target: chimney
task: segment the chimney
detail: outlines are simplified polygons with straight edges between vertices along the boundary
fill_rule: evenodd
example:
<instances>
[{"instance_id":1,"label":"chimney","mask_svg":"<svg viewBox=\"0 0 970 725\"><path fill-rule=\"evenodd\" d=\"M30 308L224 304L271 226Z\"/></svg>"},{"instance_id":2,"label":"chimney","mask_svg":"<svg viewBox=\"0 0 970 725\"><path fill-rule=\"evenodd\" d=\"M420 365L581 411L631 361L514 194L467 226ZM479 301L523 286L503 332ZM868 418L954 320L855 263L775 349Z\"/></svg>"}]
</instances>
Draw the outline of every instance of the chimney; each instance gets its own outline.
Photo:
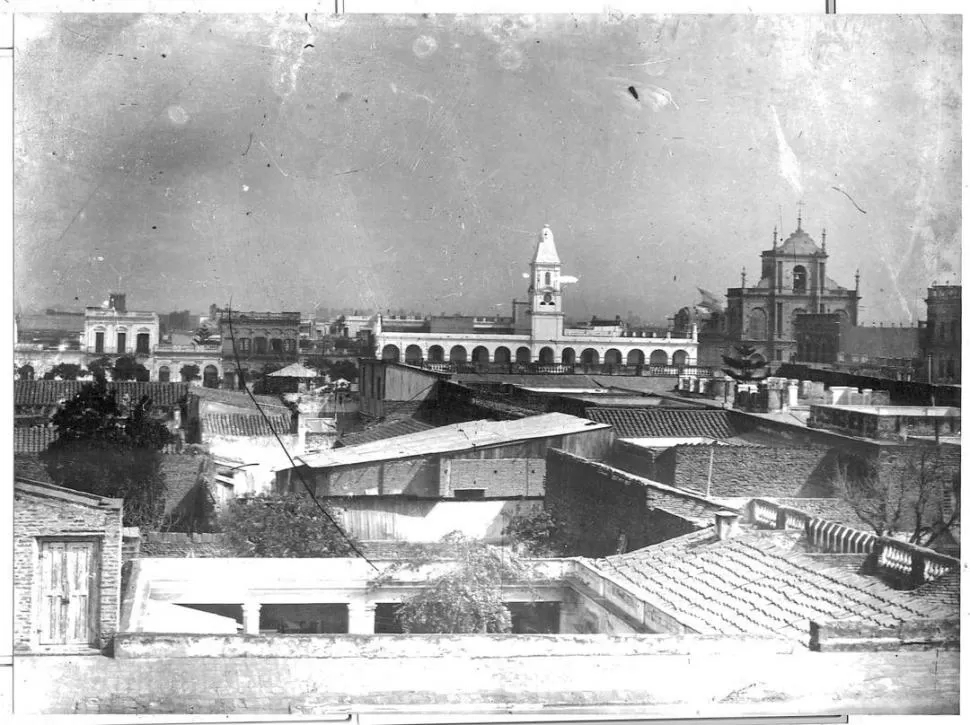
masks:
<instances>
[{"instance_id":1,"label":"chimney","mask_svg":"<svg viewBox=\"0 0 970 725\"><path fill-rule=\"evenodd\" d=\"M737 535L739 531L739 514L731 511L722 510L715 513L715 521L717 536L719 541L727 540Z\"/></svg>"}]
</instances>

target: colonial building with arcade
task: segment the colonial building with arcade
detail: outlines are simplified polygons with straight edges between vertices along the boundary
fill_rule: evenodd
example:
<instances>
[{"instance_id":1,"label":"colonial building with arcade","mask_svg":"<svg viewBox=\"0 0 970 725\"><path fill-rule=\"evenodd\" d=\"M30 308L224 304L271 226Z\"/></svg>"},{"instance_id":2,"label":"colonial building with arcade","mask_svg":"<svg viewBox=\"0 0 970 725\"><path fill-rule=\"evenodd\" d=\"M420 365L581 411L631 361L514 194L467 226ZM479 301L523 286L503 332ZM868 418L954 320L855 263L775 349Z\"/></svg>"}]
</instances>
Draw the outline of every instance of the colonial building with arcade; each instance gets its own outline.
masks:
<instances>
[{"instance_id":1,"label":"colonial building with arcade","mask_svg":"<svg viewBox=\"0 0 970 725\"><path fill-rule=\"evenodd\" d=\"M471 364L478 367L489 364L588 365L620 366L663 365L685 366L697 364L697 327L680 334L669 331L660 334L629 329L619 319L578 328L566 327L563 309L563 286L578 280L564 274L552 232L548 225L541 230L532 260L527 300L512 300L512 317L435 317L425 320L398 320L391 316L379 315L374 323L373 334L378 356L386 360L397 360L412 364L433 363Z\"/></svg>"}]
</instances>

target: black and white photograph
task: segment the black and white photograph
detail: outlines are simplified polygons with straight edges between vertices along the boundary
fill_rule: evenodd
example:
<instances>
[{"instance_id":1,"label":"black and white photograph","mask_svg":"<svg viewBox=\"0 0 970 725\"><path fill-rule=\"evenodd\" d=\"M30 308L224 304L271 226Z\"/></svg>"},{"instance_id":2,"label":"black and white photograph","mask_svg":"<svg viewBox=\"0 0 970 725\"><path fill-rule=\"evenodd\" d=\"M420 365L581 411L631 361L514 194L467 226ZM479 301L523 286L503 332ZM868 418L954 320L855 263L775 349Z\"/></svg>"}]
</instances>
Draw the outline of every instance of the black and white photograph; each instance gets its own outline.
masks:
<instances>
[{"instance_id":1,"label":"black and white photograph","mask_svg":"<svg viewBox=\"0 0 970 725\"><path fill-rule=\"evenodd\" d=\"M514 715L646 717L958 715L960 710L961 322L963 16L942 14L347 14L317 5L312 12L18 13L13 22L13 710L16 715L405 718Z\"/></svg>"}]
</instances>

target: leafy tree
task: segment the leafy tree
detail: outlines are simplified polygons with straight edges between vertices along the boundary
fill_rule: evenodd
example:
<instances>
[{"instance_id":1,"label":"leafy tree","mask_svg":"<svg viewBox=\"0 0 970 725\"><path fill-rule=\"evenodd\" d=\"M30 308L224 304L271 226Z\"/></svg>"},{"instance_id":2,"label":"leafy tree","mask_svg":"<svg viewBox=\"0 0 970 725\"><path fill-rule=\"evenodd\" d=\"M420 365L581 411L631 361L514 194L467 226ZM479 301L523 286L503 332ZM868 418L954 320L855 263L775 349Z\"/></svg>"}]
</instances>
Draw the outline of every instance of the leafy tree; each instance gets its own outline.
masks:
<instances>
[{"instance_id":1,"label":"leafy tree","mask_svg":"<svg viewBox=\"0 0 970 725\"><path fill-rule=\"evenodd\" d=\"M348 360L337 360L329 365L328 372L332 380L336 380L340 378L344 378L350 382L356 382L358 375L358 369L355 362Z\"/></svg>"},{"instance_id":2,"label":"leafy tree","mask_svg":"<svg viewBox=\"0 0 970 725\"><path fill-rule=\"evenodd\" d=\"M215 343L215 334L205 323L196 330L194 341L198 344L203 346Z\"/></svg>"},{"instance_id":3,"label":"leafy tree","mask_svg":"<svg viewBox=\"0 0 970 725\"><path fill-rule=\"evenodd\" d=\"M112 372L112 379L116 381L128 381L135 380L141 382L146 382L150 380L150 374L147 368L136 360L133 356L128 355L119 357L115 360Z\"/></svg>"},{"instance_id":4,"label":"leafy tree","mask_svg":"<svg viewBox=\"0 0 970 725\"><path fill-rule=\"evenodd\" d=\"M837 493L850 506L857 517L870 527L876 535L893 537L907 533L909 542L929 547L960 524L960 487L959 472L946 471L934 449L921 448L906 459L902 466L880 471L871 462L854 460L839 466L834 482Z\"/></svg>"},{"instance_id":5,"label":"leafy tree","mask_svg":"<svg viewBox=\"0 0 970 725\"><path fill-rule=\"evenodd\" d=\"M43 376L45 380L53 380L57 378L72 381L76 380L83 374L83 369L80 365L72 363L59 363Z\"/></svg>"},{"instance_id":6,"label":"leafy tree","mask_svg":"<svg viewBox=\"0 0 970 725\"><path fill-rule=\"evenodd\" d=\"M433 577L420 592L404 600L396 613L404 633L506 633L512 630L511 614L503 601L503 584L514 582L527 584L535 577L528 567L512 554L454 532L444 537L442 554L450 563L443 572ZM441 557L416 557L389 568L374 582L375 587L392 579L397 572L403 569L417 570L431 563L443 564Z\"/></svg>"},{"instance_id":7,"label":"leafy tree","mask_svg":"<svg viewBox=\"0 0 970 725\"><path fill-rule=\"evenodd\" d=\"M283 495L272 494L244 497L232 500L222 515L219 526L228 535L230 543L240 556L265 557L294 557L301 558L354 556L354 550L350 542L333 521L339 521L336 513L323 502L324 509L330 514L330 519L306 493Z\"/></svg>"},{"instance_id":8,"label":"leafy tree","mask_svg":"<svg viewBox=\"0 0 970 725\"><path fill-rule=\"evenodd\" d=\"M201 372L199 366L194 364L187 364L180 369L180 374L183 382L192 382L190 381L201 379Z\"/></svg>"},{"instance_id":9,"label":"leafy tree","mask_svg":"<svg viewBox=\"0 0 970 725\"><path fill-rule=\"evenodd\" d=\"M525 513L518 514L509 519L503 530L503 535L508 536L515 546L524 550L529 556L542 557L559 557L567 555L569 551L569 543L566 536L564 525L550 509L544 507Z\"/></svg>"},{"instance_id":10,"label":"leafy tree","mask_svg":"<svg viewBox=\"0 0 970 725\"><path fill-rule=\"evenodd\" d=\"M92 376L97 380L107 380L108 375L113 373L114 364L111 358L107 356L103 356L88 363L88 369Z\"/></svg>"},{"instance_id":11,"label":"leafy tree","mask_svg":"<svg viewBox=\"0 0 970 725\"><path fill-rule=\"evenodd\" d=\"M29 364L25 364L16 370L17 376L19 380L24 381L33 380L35 371L33 367Z\"/></svg>"},{"instance_id":12,"label":"leafy tree","mask_svg":"<svg viewBox=\"0 0 970 725\"><path fill-rule=\"evenodd\" d=\"M735 347L736 356L723 355L722 360L728 367L723 369L724 373L738 382L743 383L755 382L767 376L767 361L757 353L757 349L750 345L743 344Z\"/></svg>"},{"instance_id":13,"label":"leafy tree","mask_svg":"<svg viewBox=\"0 0 970 725\"><path fill-rule=\"evenodd\" d=\"M40 456L51 478L58 485L103 496L124 499L123 524L151 529L158 527L164 515L165 481L161 466L161 451L171 438L168 429L151 415L151 401L146 396L125 411L119 408L114 395L107 387L106 381L102 377L86 385L52 417L59 438Z\"/></svg>"}]
</instances>

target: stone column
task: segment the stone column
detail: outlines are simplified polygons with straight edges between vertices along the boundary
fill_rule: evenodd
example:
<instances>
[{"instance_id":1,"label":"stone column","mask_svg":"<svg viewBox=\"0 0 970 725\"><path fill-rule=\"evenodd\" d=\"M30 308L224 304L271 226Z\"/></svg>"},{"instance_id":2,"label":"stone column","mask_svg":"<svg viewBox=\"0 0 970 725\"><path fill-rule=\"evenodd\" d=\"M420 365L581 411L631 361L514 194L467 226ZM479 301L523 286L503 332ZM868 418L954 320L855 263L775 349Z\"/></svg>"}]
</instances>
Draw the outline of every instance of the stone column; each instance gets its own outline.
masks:
<instances>
[{"instance_id":1,"label":"stone column","mask_svg":"<svg viewBox=\"0 0 970 725\"><path fill-rule=\"evenodd\" d=\"M361 600L348 603L348 634L374 634L375 630L375 616L376 604Z\"/></svg>"},{"instance_id":2,"label":"stone column","mask_svg":"<svg viewBox=\"0 0 970 725\"><path fill-rule=\"evenodd\" d=\"M798 405L798 399L799 387L797 383L790 383L788 387L788 406L793 407Z\"/></svg>"},{"instance_id":3,"label":"stone column","mask_svg":"<svg viewBox=\"0 0 970 725\"><path fill-rule=\"evenodd\" d=\"M782 410L782 400L781 391L777 388L773 387L769 387L767 391L767 412L774 412Z\"/></svg>"},{"instance_id":4,"label":"stone column","mask_svg":"<svg viewBox=\"0 0 970 725\"><path fill-rule=\"evenodd\" d=\"M852 388L845 386L830 386L831 400L830 404L834 405L847 404L847 399L849 396L849 392Z\"/></svg>"},{"instance_id":5,"label":"stone column","mask_svg":"<svg viewBox=\"0 0 970 725\"><path fill-rule=\"evenodd\" d=\"M260 622L260 616L261 604L253 601L243 602L243 632L247 635L258 635L260 630L259 624Z\"/></svg>"}]
</instances>

